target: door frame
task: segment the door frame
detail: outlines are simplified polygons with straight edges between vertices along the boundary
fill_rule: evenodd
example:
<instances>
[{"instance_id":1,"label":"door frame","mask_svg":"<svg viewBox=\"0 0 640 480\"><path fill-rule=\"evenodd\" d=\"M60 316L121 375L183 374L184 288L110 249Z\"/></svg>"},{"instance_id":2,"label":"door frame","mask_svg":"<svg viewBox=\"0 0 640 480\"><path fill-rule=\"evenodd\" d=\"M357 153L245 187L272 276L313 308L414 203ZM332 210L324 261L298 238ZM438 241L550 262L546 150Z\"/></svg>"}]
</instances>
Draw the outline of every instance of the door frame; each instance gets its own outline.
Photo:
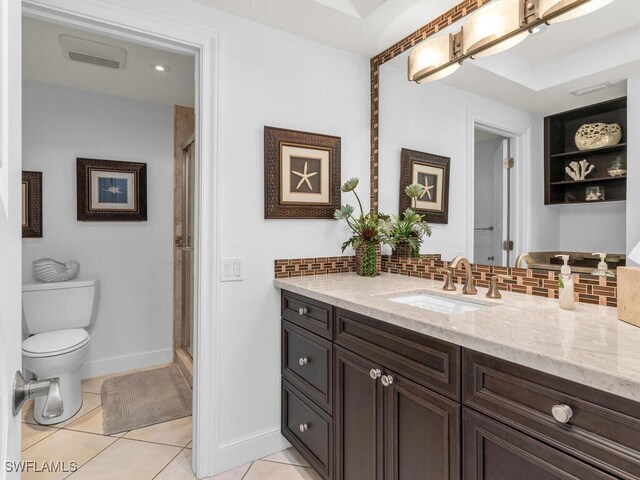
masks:
<instances>
[{"instance_id":1,"label":"door frame","mask_svg":"<svg viewBox=\"0 0 640 480\"><path fill-rule=\"evenodd\" d=\"M529 251L531 238L531 126L519 122L513 119L500 116L490 112L470 109L468 113L467 134L467 154L468 164L467 173L466 246L467 258L474 263L474 228L475 206L474 198L475 188L474 176L475 172L475 136L474 132L476 128L510 139L512 156L517 160L511 174L512 181L511 228L514 245L514 258L520 253Z\"/></svg>"},{"instance_id":2,"label":"door frame","mask_svg":"<svg viewBox=\"0 0 640 480\"><path fill-rule=\"evenodd\" d=\"M220 380L219 341L220 317L219 306L218 264L220 237L219 220L218 178L219 36L217 32L131 7L93 0L22 0L22 14L34 18L88 30L155 47L195 55L196 61L195 101L196 119L196 177L198 181L196 196L194 244L194 312L193 447L192 468L199 478L216 474L221 465L219 450Z\"/></svg>"}]
</instances>

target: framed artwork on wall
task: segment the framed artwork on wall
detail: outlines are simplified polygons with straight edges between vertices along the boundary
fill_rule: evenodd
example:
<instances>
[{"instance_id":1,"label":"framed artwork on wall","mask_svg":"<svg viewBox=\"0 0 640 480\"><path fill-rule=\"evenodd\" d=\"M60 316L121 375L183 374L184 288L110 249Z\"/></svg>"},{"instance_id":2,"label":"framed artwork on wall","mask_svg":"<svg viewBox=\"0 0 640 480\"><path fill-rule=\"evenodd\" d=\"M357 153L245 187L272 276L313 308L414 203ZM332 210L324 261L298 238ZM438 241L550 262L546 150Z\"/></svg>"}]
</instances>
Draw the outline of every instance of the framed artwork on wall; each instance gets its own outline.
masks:
<instances>
[{"instance_id":1,"label":"framed artwork on wall","mask_svg":"<svg viewBox=\"0 0 640 480\"><path fill-rule=\"evenodd\" d=\"M76 162L77 186L77 221L147 221L147 208L146 163L127 162L81 158L77 158Z\"/></svg>"},{"instance_id":2,"label":"framed artwork on wall","mask_svg":"<svg viewBox=\"0 0 640 480\"><path fill-rule=\"evenodd\" d=\"M332 219L335 210L340 208L340 161L341 141L340 137L289 130L265 126L264 131L265 179L265 218L323 218Z\"/></svg>"},{"instance_id":3,"label":"framed artwork on wall","mask_svg":"<svg viewBox=\"0 0 640 480\"><path fill-rule=\"evenodd\" d=\"M22 200L22 238L40 238L43 236L42 231L42 172L26 171L22 171L22 184L21 188Z\"/></svg>"},{"instance_id":4,"label":"framed artwork on wall","mask_svg":"<svg viewBox=\"0 0 640 480\"><path fill-rule=\"evenodd\" d=\"M425 214L425 220L429 223L448 224L449 179L450 171L450 158L402 148L401 154L400 201L400 212L411 207L421 214ZM417 183L425 186L425 191L422 197L418 198L415 206L411 206L411 199L403 192L406 185Z\"/></svg>"}]
</instances>

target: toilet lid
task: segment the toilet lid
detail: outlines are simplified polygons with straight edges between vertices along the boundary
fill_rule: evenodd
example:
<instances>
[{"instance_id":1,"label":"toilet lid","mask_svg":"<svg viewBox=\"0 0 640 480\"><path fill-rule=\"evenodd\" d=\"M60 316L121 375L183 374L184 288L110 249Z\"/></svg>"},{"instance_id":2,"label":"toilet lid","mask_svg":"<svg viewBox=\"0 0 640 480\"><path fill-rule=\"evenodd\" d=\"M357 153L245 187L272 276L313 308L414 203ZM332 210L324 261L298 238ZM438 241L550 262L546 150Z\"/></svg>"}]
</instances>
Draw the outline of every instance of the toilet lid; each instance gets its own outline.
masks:
<instances>
[{"instance_id":1,"label":"toilet lid","mask_svg":"<svg viewBox=\"0 0 640 480\"><path fill-rule=\"evenodd\" d=\"M85 329L67 329L47 332L34 335L26 339L22 344L23 353L39 355L53 355L65 353L76 349L89 342L89 335Z\"/></svg>"}]
</instances>

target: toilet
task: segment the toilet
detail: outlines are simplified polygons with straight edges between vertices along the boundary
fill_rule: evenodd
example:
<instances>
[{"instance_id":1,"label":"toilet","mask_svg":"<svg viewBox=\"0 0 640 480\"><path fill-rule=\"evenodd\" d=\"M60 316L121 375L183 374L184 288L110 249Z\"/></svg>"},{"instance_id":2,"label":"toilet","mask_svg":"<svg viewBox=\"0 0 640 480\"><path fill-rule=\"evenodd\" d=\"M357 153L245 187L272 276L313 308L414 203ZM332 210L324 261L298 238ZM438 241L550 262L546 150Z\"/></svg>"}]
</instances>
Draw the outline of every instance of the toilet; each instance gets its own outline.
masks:
<instances>
[{"instance_id":1,"label":"toilet","mask_svg":"<svg viewBox=\"0 0 640 480\"><path fill-rule=\"evenodd\" d=\"M23 367L35 375L37 379L44 379L58 377L63 401L63 412L61 416L53 418L44 418L42 414L45 397L37 397L35 401L34 418L40 424L49 425L66 421L78 412L82 404L80 368L88 356L91 340L87 329L95 323L99 300L99 279L77 279L72 281L45 283L36 283L24 284L22 297L23 309L23 329L30 336L22 342L22 353Z\"/></svg>"}]
</instances>

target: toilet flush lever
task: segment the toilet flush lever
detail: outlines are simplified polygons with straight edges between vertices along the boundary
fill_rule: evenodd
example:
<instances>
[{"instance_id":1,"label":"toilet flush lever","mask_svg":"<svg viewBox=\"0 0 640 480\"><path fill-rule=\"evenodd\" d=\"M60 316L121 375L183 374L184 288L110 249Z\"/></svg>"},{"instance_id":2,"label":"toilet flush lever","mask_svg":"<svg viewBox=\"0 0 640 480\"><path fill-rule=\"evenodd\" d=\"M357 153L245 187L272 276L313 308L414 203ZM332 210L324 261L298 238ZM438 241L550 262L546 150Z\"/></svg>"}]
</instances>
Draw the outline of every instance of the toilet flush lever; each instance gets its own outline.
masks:
<instances>
[{"instance_id":1,"label":"toilet flush lever","mask_svg":"<svg viewBox=\"0 0 640 480\"><path fill-rule=\"evenodd\" d=\"M26 400L37 397L46 396L45 402L42 415L45 418L53 418L62 415L63 411L63 402L60 389L59 378L56 378L27 382L19 370L15 376L13 392L13 412L14 416L18 414L22 406Z\"/></svg>"}]
</instances>

